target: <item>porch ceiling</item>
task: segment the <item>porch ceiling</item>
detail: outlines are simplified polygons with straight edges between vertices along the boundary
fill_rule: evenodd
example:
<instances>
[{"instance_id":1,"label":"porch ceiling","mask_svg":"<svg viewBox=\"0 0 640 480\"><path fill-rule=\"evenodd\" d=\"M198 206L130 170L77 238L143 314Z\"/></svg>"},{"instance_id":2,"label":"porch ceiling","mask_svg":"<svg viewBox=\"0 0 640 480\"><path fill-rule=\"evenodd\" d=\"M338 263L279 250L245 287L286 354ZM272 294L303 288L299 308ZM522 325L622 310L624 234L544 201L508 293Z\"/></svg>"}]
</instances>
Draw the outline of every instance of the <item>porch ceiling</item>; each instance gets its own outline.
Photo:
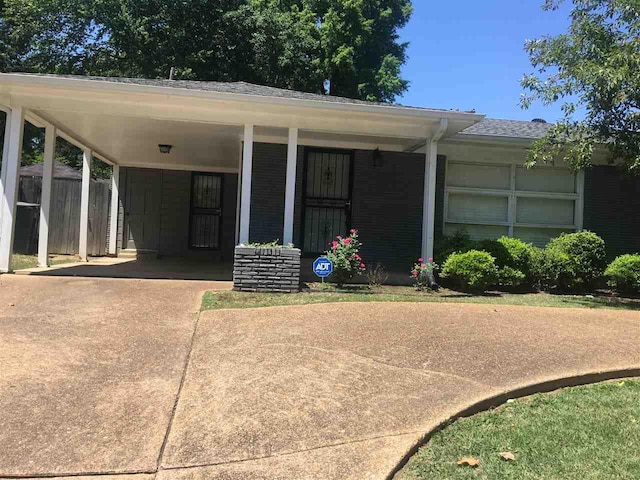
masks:
<instances>
[{"instance_id":1,"label":"porch ceiling","mask_svg":"<svg viewBox=\"0 0 640 480\"><path fill-rule=\"evenodd\" d=\"M240 150L239 139L242 133L242 127L230 125L215 125L203 123L105 115L55 111L34 111L38 116L73 134L104 155L112 159L122 166L134 166L148 168L161 168L227 172L234 172L238 170ZM174 146L169 154L164 154L159 151L158 144L168 144Z\"/></svg>"}]
</instances>

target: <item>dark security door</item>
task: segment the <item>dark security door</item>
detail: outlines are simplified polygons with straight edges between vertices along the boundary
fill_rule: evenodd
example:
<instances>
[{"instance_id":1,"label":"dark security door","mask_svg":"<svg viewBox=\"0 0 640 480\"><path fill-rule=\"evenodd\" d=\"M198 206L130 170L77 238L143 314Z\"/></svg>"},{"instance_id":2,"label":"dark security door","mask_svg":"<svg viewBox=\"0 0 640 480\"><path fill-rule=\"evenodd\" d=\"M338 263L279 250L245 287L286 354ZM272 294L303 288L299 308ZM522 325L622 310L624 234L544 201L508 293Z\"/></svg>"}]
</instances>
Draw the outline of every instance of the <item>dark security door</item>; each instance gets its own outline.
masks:
<instances>
[{"instance_id":1,"label":"dark security door","mask_svg":"<svg viewBox=\"0 0 640 480\"><path fill-rule=\"evenodd\" d=\"M338 235L345 235L350 227L353 153L336 150L323 150L309 149L306 153L305 171L304 246L304 252L308 254L317 254L328 250L330 242Z\"/></svg>"},{"instance_id":2,"label":"dark security door","mask_svg":"<svg viewBox=\"0 0 640 480\"><path fill-rule=\"evenodd\" d=\"M193 173L192 178L190 220L190 233L189 238L190 248L197 249L219 249L221 225L222 201L222 177L219 175L204 173Z\"/></svg>"},{"instance_id":3,"label":"dark security door","mask_svg":"<svg viewBox=\"0 0 640 480\"><path fill-rule=\"evenodd\" d=\"M141 250L158 250L160 211L160 171L156 170L129 168L127 172L127 182L125 207L126 231L126 248Z\"/></svg>"}]
</instances>

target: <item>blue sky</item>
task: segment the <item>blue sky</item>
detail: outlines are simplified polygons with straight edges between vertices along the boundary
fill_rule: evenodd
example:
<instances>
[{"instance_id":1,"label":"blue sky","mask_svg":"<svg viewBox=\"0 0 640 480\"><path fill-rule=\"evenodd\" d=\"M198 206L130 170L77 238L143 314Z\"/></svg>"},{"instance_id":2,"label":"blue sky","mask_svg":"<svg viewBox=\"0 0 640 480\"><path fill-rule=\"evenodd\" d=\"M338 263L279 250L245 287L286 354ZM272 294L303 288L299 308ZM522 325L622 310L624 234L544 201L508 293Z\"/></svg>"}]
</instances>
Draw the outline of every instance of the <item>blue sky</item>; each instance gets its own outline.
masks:
<instances>
[{"instance_id":1,"label":"blue sky","mask_svg":"<svg viewBox=\"0 0 640 480\"><path fill-rule=\"evenodd\" d=\"M475 109L489 117L528 120L539 117L553 122L561 117L560 104L546 107L536 102L529 110L522 110L518 104L522 89L519 82L523 74L532 71L527 55L523 48L525 39L537 38L546 34L553 35L567 31L570 2L554 12L542 11L543 0L451 0L447 1L413 0L414 13L409 23L401 32L402 40L410 42L409 59L403 70L403 76L411 82L408 92L397 101L406 105L465 110Z\"/></svg>"}]
</instances>

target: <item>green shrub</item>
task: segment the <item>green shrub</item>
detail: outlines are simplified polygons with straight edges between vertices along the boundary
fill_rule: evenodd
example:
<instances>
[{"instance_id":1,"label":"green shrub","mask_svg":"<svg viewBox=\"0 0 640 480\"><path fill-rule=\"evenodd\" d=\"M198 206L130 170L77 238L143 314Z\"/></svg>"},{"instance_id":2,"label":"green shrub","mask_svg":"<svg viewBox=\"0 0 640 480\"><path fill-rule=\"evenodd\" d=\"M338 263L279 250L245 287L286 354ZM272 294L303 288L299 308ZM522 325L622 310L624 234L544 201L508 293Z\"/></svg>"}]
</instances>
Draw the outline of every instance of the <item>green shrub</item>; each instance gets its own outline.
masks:
<instances>
[{"instance_id":1,"label":"green shrub","mask_svg":"<svg viewBox=\"0 0 640 480\"><path fill-rule=\"evenodd\" d=\"M485 291L488 286L495 284L498 280L498 270L493 256L487 252L476 250L472 250L462 253L454 253L449 256L442 268L441 277L450 281L457 286L464 290L479 291Z\"/></svg>"},{"instance_id":2,"label":"green shrub","mask_svg":"<svg viewBox=\"0 0 640 480\"><path fill-rule=\"evenodd\" d=\"M626 254L618 257L609 265L604 274L610 287L622 293L640 293L640 254Z\"/></svg>"},{"instance_id":3,"label":"green shrub","mask_svg":"<svg viewBox=\"0 0 640 480\"><path fill-rule=\"evenodd\" d=\"M466 252L474 248L474 244L467 232L463 229L459 229L449 236L444 236L435 243L434 261L441 265L445 262L452 253L461 253Z\"/></svg>"},{"instance_id":4,"label":"green shrub","mask_svg":"<svg viewBox=\"0 0 640 480\"><path fill-rule=\"evenodd\" d=\"M526 243L519 239L504 236L496 240L484 240L477 242L475 249L485 251L489 253L494 257L498 272L499 282L501 286L514 288L524 286L532 287L535 283L532 267L532 253L533 245Z\"/></svg>"},{"instance_id":5,"label":"green shrub","mask_svg":"<svg viewBox=\"0 0 640 480\"><path fill-rule=\"evenodd\" d=\"M542 266L545 270L544 274L547 279L546 282L548 287L555 287L563 291L582 291L594 288L602 276L606 263L605 245L603 240L595 233L584 231L570 234L564 234L551 240L546 247Z\"/></svg>"},{"instance_id":6,"label":"green shrub","mask_svg":"<svg viewBox=\"0 0 640 480\"><path fill-rule=\"evenodd\" d=\"M359 239L358 230L352 229L348 237L337 236L331 245L331 249L327 251L325 256L333 263L333 272L329 279L336 283L338 287L341 287L347 282L357 275L362 275L365 271L366 267L359 253L362 245Z\"/></svg>"}]
</instances>

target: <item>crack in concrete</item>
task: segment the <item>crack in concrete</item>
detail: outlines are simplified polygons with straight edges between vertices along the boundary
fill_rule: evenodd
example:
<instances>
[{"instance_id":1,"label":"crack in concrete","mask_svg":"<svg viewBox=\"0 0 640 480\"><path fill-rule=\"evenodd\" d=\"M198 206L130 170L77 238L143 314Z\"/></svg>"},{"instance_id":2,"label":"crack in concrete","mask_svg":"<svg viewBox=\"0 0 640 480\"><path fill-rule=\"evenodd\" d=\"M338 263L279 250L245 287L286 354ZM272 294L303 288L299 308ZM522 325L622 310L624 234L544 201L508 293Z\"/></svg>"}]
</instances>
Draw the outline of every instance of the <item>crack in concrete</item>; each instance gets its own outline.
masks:
<instances>
[{"instance_id":1,"label":"crack in concrete","mask_svg":"<svg viewBox=\"0 0 640 480\"><path fill-rule=\"evenodd\" d=\"M200 311L196 314L193 331L190 341L188 351L185 360L179 385L167 428L157 459L155 471L150 473L158 474L161 464L171 431L173 425L178 404L179 403L182 391L187 375L194 347L198 329L201 313Z\"/></svg>"},{"instance_id":2,"label":"crack in concrete","mask_svg":"<svg viewBox=\"0 0 640 480\"><path fill-rule=\"evenodd\" d=\"M401 370L406 370L419 375L427 377L430 375L434 375L442 377L446 377L466 382L483 388L487 388L492 391L496 389L494 386L476 381L470 378L450 373L434 370L395 365L380 360L376 358L364 355L347 350L341 350L327 349L320 347L288 343L269 343L260 346L285 346L297 348L310 349L320 351L325 353L344 354L362 359L390 368Z\"/></svg>"},{"instance_id":3,"label":"crack in concrete","mask_svg":"<svg viewBox=\"0 0 640 480\"><path fill-rule=\"evenodd\" d=\"M354 444L363 443L376 440L403 436L408 435L424 435L426 430L417 430L415 431L410 431L393 433L358 439L341 442L313 447L287 452L236 460L181 466L172 466L160 467L158 472L163 471L188 470L188 469L203 468L244 463L263 460L273 458L281 458L319 450L339 447Z\"/></svg>"},{"instance_id":4,"label":"crack in concrete","mask_svg":"<svg viewBox=\"0 0 640 480\"><path fill-rule=\"evenodd\" d=\"M5 475L0 472L0 480L11 479L21 479L42 478L44 479L67 478L90 476L102 477L103 476L122 476L145 475L152 475L157 473L157 469L151 470L142 470L120 471L85 472L73 472L55 473L33 474Z\"/></svg>"}]
</instances>

